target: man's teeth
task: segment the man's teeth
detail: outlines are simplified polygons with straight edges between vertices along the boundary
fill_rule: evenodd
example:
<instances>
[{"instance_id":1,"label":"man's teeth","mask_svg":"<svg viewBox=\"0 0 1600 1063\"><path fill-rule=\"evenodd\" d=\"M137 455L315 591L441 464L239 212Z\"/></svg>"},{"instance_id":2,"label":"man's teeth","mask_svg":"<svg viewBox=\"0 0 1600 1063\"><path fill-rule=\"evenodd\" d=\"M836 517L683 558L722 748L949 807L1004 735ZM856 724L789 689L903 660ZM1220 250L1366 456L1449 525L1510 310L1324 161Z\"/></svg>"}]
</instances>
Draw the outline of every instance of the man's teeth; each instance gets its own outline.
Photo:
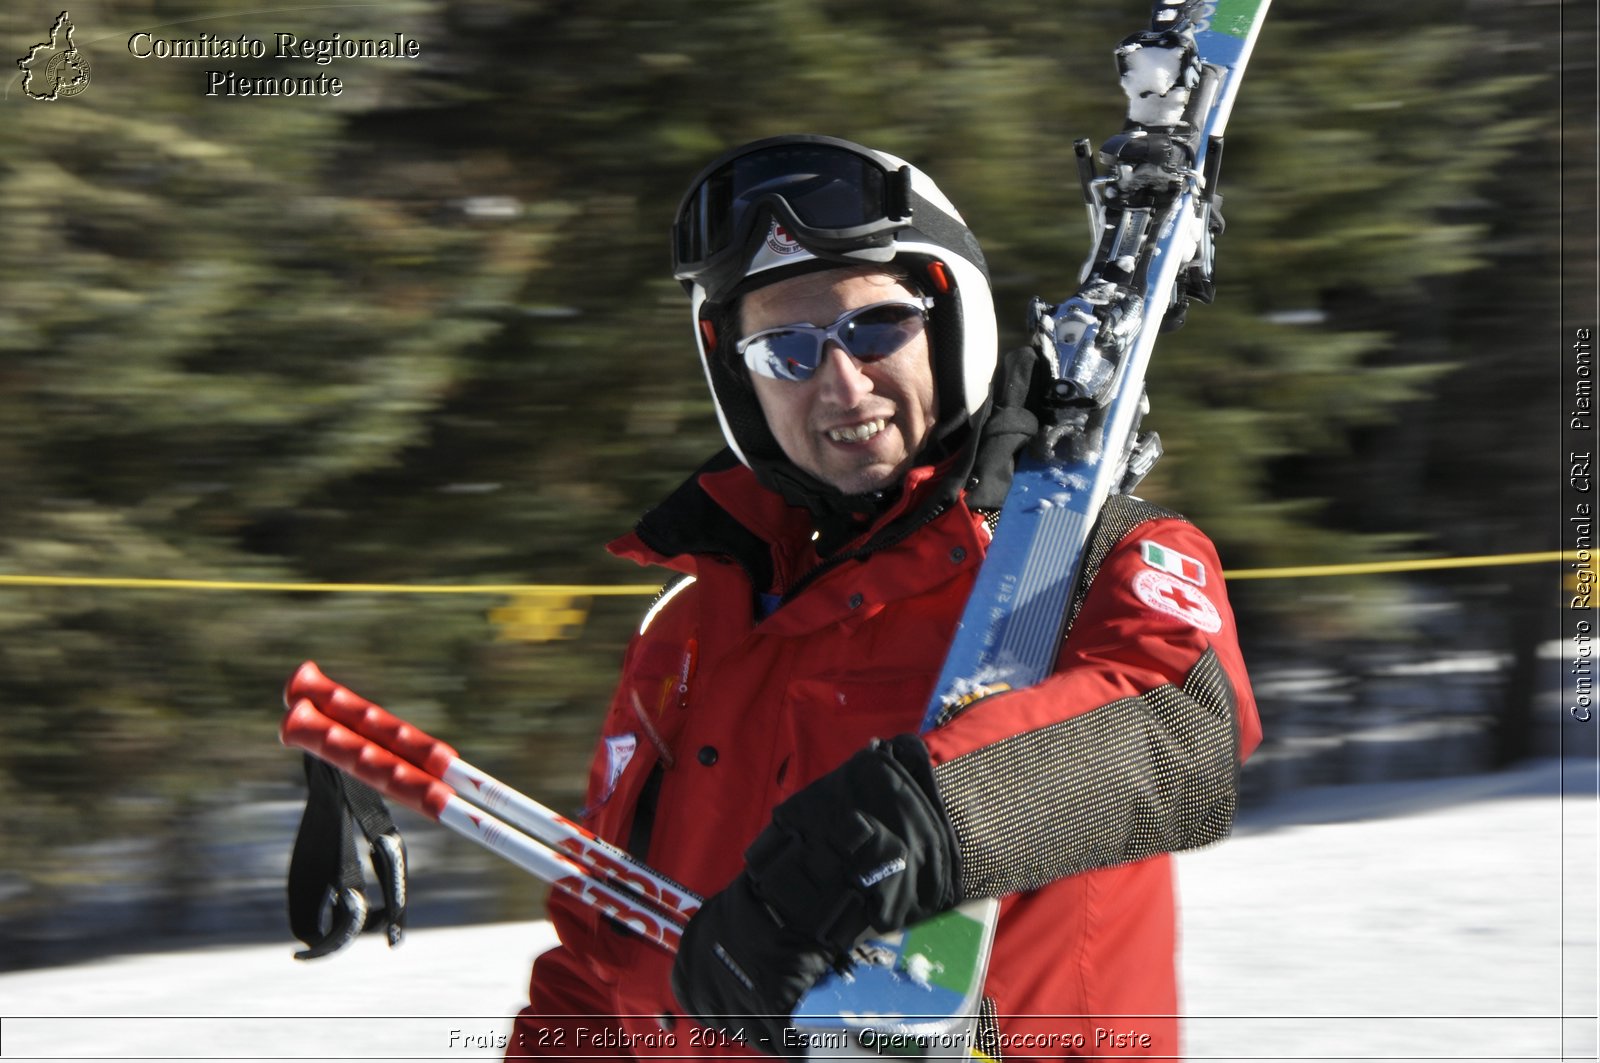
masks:
<instances>
[{"instance_id":1,"label":"man's teeth","mask_svg":"<svg viewBox=\"0 0 1600 1063\"><path fill-rule=\"evenodd\" d=\"M886 419L880 418L856 426L838 428L829 430L827 434L834 442L859 442L872 438L886 428Z\"/></svg>"}]
</instances>

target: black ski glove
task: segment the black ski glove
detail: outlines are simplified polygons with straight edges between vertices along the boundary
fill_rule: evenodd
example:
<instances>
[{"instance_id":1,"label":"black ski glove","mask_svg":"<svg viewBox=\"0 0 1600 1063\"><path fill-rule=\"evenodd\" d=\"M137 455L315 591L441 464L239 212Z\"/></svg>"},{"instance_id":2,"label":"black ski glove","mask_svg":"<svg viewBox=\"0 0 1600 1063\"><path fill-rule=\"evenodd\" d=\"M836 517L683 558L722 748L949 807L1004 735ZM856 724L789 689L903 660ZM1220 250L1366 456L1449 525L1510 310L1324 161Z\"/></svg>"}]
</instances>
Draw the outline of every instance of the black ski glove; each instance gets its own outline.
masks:
<instances>
[{"instance_id":1,"label":"black ski glove","mask_svg":"<svg viewBox=\"0 0 1600 1063\"><path fill-rule=\"evenodd\" d=\"M905 734L887 742L876 741L835 770L791 797L774 811L772 822L746 851L746 868L727 889L710 898L686 927L672 972L672 988L684 1010L707 1026L742 1035L746 1045L774 1054L803 1055L802 1047L784 1043L790 1014L806 990L831 968L845 964L852 946L865 930L892 931L931 917L957 903L957 841L937 795L927 750L919 738Z\"/></svg>"}]
</instances>

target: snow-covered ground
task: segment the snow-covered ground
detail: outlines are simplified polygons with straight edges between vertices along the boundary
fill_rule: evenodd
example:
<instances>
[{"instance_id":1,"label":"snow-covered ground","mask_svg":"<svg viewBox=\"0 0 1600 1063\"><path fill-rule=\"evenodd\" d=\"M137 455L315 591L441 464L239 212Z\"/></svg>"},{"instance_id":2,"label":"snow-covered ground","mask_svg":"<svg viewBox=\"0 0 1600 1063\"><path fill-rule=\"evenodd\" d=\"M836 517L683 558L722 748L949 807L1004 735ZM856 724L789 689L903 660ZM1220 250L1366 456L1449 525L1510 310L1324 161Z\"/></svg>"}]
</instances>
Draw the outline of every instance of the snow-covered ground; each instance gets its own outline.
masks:
<instances>
[{"instance_id":1,"label":"snow-covered ground","mask_svg":"<svg viewBox=\"0 0 1600 1063\"><path fill-rule=\"evenodd\" d=\"M1188 1056L1197 1060L1579 1060L1596 1058L1596 785L1592 763L1546 761L1500 775L1302 791L1251 816L1226 844L1181 857ZM551 940L546 924L530 923L416 931L397 952L369 937L337 958L307 965L290 959L290 944L137 956L0 977L0 1059L179 1059L388 1060L492 1058L523 993L529 960Z\"/></svg>"},{"instance_id":2,"label":"snow-covered ground","mask_svg":"<svg viewBox=\"0 0 1600 1063\"><path fill-rule=\"evenodd\" d=\"M1221 846L1180 857L1186 938L1183 960L1188 1051L1195 1059L1590 1059L1596 1059L1596 806L1593 763L1549 761L1514 772L1441 781L1307 790L1279 803Z\"/></svg>"}]
</instances>

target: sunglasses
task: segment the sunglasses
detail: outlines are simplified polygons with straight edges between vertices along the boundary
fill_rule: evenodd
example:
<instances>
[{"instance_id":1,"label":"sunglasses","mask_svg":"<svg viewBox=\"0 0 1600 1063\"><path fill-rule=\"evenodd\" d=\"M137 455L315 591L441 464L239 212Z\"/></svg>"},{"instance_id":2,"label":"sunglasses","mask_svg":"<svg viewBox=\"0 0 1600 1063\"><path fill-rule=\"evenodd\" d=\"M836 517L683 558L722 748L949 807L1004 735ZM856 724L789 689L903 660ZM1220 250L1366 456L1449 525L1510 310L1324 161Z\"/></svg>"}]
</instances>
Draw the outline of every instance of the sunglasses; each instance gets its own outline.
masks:
<instances>
[{"instance_id":1,"label":"sunglasses","mask_svg":"<svg viewBox=\"0 0 1600 1063\"><path fill-rule=\"evenodd\" d=\"M847 312L827 327L793 324L759 331L738 341L735 348L751 372L773 379L800 382L810 379L821 365L827 343L836 343L860 363L871 363L889 358L926 329L927 313L935 304L932 296L876 302Z\"/></svg>"}]
</instances>

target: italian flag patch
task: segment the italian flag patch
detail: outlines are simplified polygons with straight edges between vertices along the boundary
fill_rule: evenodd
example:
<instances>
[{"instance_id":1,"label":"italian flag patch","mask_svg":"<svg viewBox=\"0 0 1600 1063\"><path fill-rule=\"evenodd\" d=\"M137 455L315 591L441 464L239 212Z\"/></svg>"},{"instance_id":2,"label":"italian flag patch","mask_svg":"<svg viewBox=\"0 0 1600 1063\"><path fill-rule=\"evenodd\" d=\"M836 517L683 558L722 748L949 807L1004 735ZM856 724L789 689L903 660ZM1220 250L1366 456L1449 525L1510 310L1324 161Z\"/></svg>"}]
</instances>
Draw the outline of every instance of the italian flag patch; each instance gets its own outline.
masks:
<instances>
[{"instance_id":1,"label":"italian flag patch","mask_svg":"<svg viewBox=\"0 0 1600 1063\"><path fill-rule=\"evenodd\" d=\"M1170 574L1202 588L1206 583L1205 565L1195 559L1170 548L1151 541L1142 541L1141 546L1143 562L1152 568Z\"/></svg>"}]
</instances>

